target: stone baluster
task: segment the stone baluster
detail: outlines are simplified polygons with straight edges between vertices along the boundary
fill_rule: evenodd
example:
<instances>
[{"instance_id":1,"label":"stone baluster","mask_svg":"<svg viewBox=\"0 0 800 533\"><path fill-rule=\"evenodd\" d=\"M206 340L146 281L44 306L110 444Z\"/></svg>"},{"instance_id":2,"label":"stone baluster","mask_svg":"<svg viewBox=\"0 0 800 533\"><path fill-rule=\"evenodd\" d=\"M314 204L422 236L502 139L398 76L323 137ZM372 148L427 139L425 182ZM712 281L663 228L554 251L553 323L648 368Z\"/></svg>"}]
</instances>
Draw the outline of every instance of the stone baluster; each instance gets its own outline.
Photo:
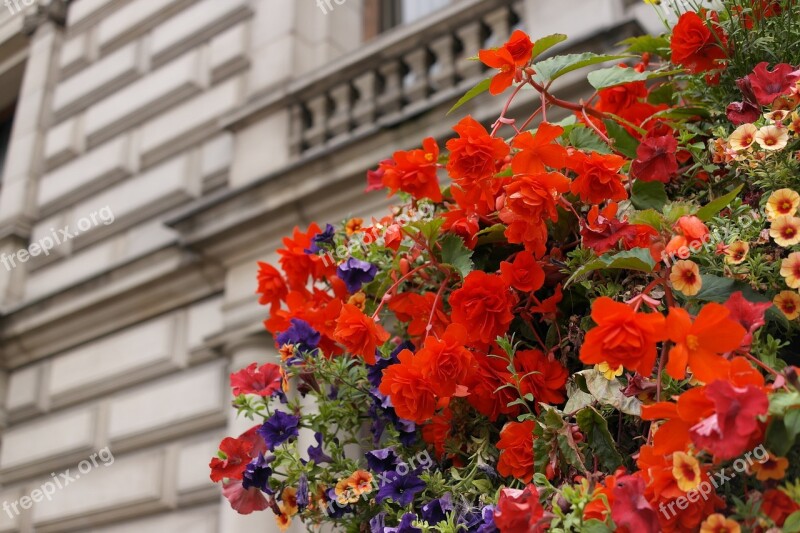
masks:
<instances>
[{"instance_id":1,"label":"stone baluster","mask_svg":"<svg viewBox=\"0 0 800 533\"><path fill-rule=\"evenodd\" d=\"M474 54L470 51L476 51L483 47L484 30L481 23L476 21L465 25L458 29L456 33L462 45L462 56L455 65L458 73L462 79L473 79L479 77L482 73L484 68L480 62L469 58Z\"/></svg>"},{"instance_id":2,"label":"stone baluster","mask_svg":"<svg viewBox=\"0 0 800 533\"><path fill-rule=\"evenodd\" d=\"M354 90L348 81L346 83L335 86L330 92L331 99L333 103L333 113L328 120L328 130L330 137L337 140L348 136L352 128L352 108L354 96Z\"/></svg>"},{"instance_id":3,"label":"stone baluster","mask_svg":"<svg viewBox=\"0 0 800 533\"><path fill-rule=\"evenodd\" d=\"M439 91L447 89L454 86L458 80L455 62L455 40L452 34L448 34L435 39L431 44L431 49L436 57L436 61L430 73L431 81L435 91Z\"/></svg>"},{"instance_id":4,"label":"stone baluster","mask_svg":"<svg viewBox=\"0 0 800 533\"><path fill-rule=\"evenodd\" d=\"M359 76L353 81L357 94L357 99L353 107L352 114L355 131L356 132L366 127L370 127L374 122L376 118L376 101L377 75L374 70L370 70Z\"/></svg>"},{"instance_id":5,"label":"stone baluster","mask_svg":"<svg viewBox=\"0 0 800 533\"><path fill-rule=\"evenodd\" d=\"M382 81L382 88L377 97L378 110L381 119L390 119L401 111L403 104L402 79L403 71L403 65L399 59L388 60L379 66L379 70Z\"/></svg>"}]
</instances>

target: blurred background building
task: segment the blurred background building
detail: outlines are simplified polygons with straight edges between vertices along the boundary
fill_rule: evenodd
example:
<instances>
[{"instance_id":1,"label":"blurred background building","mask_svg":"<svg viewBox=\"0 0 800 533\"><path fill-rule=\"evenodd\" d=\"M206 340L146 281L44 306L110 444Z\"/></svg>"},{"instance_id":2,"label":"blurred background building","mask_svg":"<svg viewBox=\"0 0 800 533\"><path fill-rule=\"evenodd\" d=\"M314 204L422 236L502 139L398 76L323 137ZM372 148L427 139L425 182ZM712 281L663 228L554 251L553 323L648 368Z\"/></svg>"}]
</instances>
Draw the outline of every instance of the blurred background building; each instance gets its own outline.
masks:
<instances>
[{"instance_id":1,"label":"blurred background building","mask_svg":"<svg viewBox=\"0 0 800 533\"><path fill-rule=\"evenodd\" d=\"M38 531L242 533L276 531L270 512L239 518L208 479L208 463L222 437L250 426L235 419L226 377L233 370L274 357L273 343L260 324L267 314L254 297L257 260L275 261L281 238L295 226L380 214L387 201L383 193L364 194L365 171L397 149L415 148L425 136L447 139L448 127L467 112L486 122L497 116L502 99L478 98L445 120L446 111L460 95L486 75L472 57L479 48L502 44L514 28L524 27L533 37L562 32L576 50L610 50L623 38L651 29L648 7L636 0L177 0L5 0L0 9L0 275L0 502L16 503L62 471L78 474L77 464L105 446L114 453L114 465L100 465L19 514L0 510L0 532ZM583 92L582 75L562 77L555 90L567 96ZM537 95L525 93L518 106L533 106ZM42 246L57 238L66 241L43 253Z\"/></svg>"}]
</instances>

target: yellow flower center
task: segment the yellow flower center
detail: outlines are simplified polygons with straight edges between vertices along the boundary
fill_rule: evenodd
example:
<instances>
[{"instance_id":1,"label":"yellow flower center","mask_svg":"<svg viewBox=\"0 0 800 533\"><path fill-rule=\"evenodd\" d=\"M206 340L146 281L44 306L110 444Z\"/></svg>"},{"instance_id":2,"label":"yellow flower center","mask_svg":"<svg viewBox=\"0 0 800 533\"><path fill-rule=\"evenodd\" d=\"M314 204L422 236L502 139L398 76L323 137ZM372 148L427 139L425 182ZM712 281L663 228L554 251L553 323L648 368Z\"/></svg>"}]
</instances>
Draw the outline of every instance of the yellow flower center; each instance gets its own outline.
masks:
<instances>
[{"instance_id":1,"label":"yellow flower center","mask_svg":"<svg viewBox=\"0 0 800 533\"><path fill-rule=\"evenodd\" d=\"M698 337L695 335L691 335L691 334L686 337L686 344L690 350L697 350L700 344Z\"/></svg>"}]
</instances>

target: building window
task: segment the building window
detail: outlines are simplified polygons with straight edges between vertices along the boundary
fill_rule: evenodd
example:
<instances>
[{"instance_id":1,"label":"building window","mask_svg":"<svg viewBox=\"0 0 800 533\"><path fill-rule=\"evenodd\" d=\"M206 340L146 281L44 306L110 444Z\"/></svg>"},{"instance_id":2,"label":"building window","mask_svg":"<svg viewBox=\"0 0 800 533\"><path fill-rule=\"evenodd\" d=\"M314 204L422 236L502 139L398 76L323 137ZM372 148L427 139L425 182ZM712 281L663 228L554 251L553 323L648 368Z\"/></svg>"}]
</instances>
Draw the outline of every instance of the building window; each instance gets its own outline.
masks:
<instances>
[{"instance_id":1,"label":"building window","mask_svg":"<svg viewBox=\"0 0 800 533\"><path fill-rule=\"evenodd\" d=\"M380 33L401 25L408 24L423 19L430 14L452 3L457 0L365 0L365 34L368 39Z\"/></svg>"}]
</instances>

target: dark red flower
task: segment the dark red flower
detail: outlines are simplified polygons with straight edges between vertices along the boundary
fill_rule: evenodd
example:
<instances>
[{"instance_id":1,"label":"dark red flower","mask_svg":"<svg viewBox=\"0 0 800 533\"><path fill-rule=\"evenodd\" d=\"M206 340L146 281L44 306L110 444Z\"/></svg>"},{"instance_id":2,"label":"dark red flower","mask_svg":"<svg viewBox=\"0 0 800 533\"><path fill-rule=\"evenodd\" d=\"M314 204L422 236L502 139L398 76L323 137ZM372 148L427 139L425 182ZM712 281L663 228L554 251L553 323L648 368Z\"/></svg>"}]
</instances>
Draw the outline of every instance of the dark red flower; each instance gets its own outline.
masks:
<instances>
[{"instance_id":1,"label":"dark red flower","mask_svg":"<svg viewBox=\"0 0 800 533\"><path fill-rule=\"evenodd\" d=\"M753 72L746 77L749 81L757 103L763 106L772 104L776 98L782 95L788 94L795 83L800 77L800 70L796 70L790 65L785 63L777 64L772 71L767 69L768 62L761 62L754 68Z\"/></svg>"},{"instance_id":2,"label":"dark red flower","mask_svg":"<svg viewBox=\"0 0 800 533\"><path fill-rule=\"evenodd\" d=\"M517 254L513 262L502 261L500 265L501 275L506 284L522 292L535 292L543 286L545 279L545 272L531 252L523 251Z\"/></svg>"},{"instance_id":3,"label":"dark red flower","mask_svg":"<svg viewBox=\"0 0 800 533\"><path fill-rule=\"evenodd\" d=\"M720 62L727 57L727 38L724 32L716 23L704 21L696 12L688 11L682 14L674 28L671 40L672 62L685 67L691 72L695 74L711 70L720 66Z\"/></svg>"},{"instance_id":4,"label":"dark red flower","mask_svg":"<svg viewBox=\"0 0 800 533\"><path fill-rule=\"evenodd\" d=\"M256 363L252 363L248 367L230 375L230 383L234 397L243 394L255 394L264 397L269 397L283 390L284 380L284 375L280 366L275 364L267 363L258 368Z\"/></svg>"},{"instance_id":5,"label":"dark red flower","mask_svg":"<svg viewBox=\"0 0 800 533\"><path fill-rule=\"evenodd\" d=\"M643 181L660 181L667 184L677 172L678 164L676 156L678 143L672 134L656 136L648 136L642 141L637 150L637 156L631 166L631 172L634 177Z\"/></svg>"},{"instance_id":6,"label":"dark red flower","mask_svg":"<svg viewBox=\"0 0 800 533\"><path fill-rule=\"evenodd\" d=\"M210 479L214 482L218 482L226 478L234 480L241 480L244 471L251 459L251 454L253 447L252 443L248 440L240 438L225 437L220 444L219 449L225 457L224 459L217 457L212 458L209 464L211 471Z\"/></svg>"},{"instance_id":7,"label":"dark red flower","mask_svg":"<svg viewBox=\"0 0 800 533\"><path fill-rule=\"evenodd\" d=\"M793 501L791 497L783 491L779 489L771 489L764 492L762 498L763 502L761 506L761 512L770 517L779 527L783 526L788 516L797 511L800 510L800 506L797 502Z\"/></svg>"}]
</instances>

